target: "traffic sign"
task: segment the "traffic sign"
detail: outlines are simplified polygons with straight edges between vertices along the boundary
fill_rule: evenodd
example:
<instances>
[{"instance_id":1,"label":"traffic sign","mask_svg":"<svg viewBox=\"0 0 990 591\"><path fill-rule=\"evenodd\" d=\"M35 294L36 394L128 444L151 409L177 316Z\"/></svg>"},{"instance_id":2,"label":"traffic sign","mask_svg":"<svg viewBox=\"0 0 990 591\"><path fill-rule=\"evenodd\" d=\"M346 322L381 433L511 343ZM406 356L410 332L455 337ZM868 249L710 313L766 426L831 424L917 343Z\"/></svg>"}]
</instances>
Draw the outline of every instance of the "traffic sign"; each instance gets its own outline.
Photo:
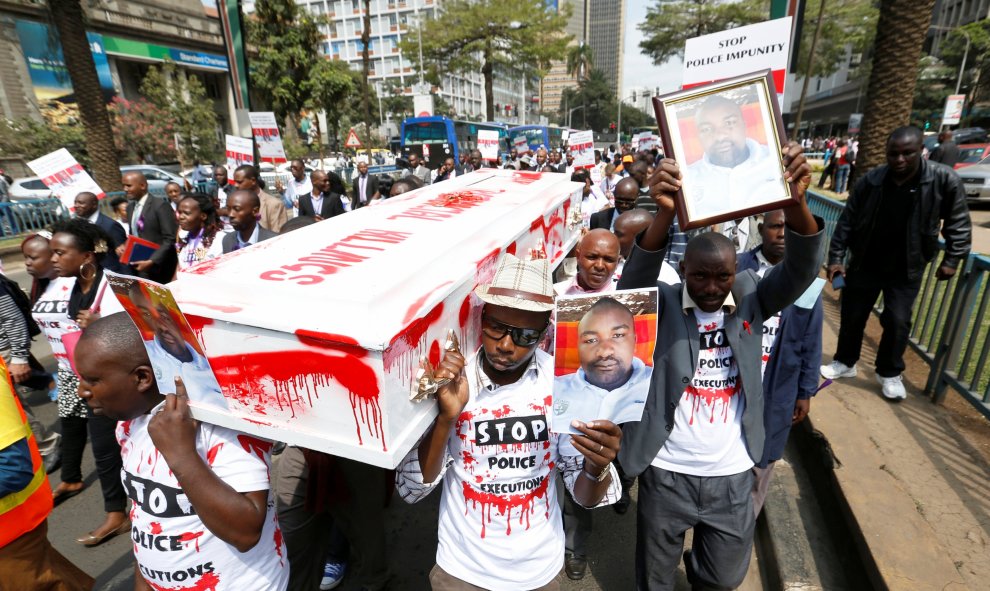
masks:
<instances>
[{"instance_id":1,"label":"traffic sign","mask_svg":"<svg viewBox=\"0 0 990 591\"><path fill-rule=\"evenodd\" d=\"M347 139L345 143L345 147L352 148L358 148L363 147L356 133L353 128L351 128L348 135Z\"/></svg>"}]
</instances>

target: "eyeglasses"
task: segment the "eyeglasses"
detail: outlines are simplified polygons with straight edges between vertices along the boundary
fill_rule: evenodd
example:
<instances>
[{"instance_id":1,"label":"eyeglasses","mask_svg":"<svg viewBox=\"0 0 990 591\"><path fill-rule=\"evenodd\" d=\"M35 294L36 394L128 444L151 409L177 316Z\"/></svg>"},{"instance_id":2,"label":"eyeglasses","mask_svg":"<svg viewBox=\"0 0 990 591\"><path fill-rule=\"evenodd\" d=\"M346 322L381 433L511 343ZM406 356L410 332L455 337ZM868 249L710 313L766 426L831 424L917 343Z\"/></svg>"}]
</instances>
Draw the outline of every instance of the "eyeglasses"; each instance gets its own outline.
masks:
<instances>
[{"instance_id":1,"label":"eyeglasses","mask_svg":"<svg viewBox=\"0 0 990 591\"><path fill-rule=\"evenodd\" d=\"M518 346L523 347L531 347L539 342L546 329L546 326L540 329L517 327L506 324L482 314L482 332L488 337L498 341L504 338L506 334L509 334L513 343Z\"/></svg>"}]
</instances>

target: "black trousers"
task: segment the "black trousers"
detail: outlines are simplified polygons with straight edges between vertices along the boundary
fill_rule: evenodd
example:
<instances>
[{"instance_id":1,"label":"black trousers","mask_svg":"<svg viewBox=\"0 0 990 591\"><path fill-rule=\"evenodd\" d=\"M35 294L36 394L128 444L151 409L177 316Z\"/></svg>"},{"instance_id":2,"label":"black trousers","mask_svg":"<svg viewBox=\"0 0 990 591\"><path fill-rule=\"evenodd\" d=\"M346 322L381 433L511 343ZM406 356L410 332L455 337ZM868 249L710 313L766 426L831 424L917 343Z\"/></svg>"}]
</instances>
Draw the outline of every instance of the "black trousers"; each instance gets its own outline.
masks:
<instances>
[{"instance_id":1,"label":"black trousers","mask_svg":"<svg viewBox=\"0 0 990 591\"><path fill-rule=\"evenodd\" d=\"M846 286L842 291L838 342L834 360L851 367L859 360L865 327L878 297L883 294L884 309L879 318L883 331L876 355L876 373L882 377L894 377L900 375L905 368L903 357L910 333L912 307L920 288L920 280L886 280L868 279L859 274L850 273L846 278Z\"/></svg>"},{"instance_id":2,"label":"black trousers","mask_svg":"<svg viewBox=\"0 0 990 591\"><path fill-rule=\"evenodd\" d=\"M104 501L105 512L125 511L127 497L120 478L122 463L120 448L115 435L117 422L101 415L90 414L89 418L73 417L61 417L63 435L62 442L63 465L61 472L62 482L73 483L82 482L81 461L86 445L87 431L92 444L92 449Z\"/></svg>"}]
</instances>

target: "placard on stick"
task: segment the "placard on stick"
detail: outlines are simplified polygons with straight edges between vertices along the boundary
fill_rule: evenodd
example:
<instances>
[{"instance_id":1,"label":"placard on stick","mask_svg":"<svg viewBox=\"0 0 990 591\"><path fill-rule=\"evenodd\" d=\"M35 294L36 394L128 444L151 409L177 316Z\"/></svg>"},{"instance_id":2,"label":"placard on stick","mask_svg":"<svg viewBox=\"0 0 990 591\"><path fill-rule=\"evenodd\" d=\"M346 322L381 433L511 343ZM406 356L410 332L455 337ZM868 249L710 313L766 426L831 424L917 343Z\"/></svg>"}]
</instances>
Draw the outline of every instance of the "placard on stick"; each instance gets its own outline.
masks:
<instances>
[{"instance_id":1,"label":"placard on stick","mask_svg":"<svg viewBox=\"0 0 990 591\"><path fill-rule=\"evenodd\" d=\"M103 198L105 194L95 181L83 168L67 149L62 148L27 163L28 167L32 170L62 203L70 211L74 211L74 204L75 198L79 193L86 192L94 193L99 198Z\"/></svg>"}]
</instances>

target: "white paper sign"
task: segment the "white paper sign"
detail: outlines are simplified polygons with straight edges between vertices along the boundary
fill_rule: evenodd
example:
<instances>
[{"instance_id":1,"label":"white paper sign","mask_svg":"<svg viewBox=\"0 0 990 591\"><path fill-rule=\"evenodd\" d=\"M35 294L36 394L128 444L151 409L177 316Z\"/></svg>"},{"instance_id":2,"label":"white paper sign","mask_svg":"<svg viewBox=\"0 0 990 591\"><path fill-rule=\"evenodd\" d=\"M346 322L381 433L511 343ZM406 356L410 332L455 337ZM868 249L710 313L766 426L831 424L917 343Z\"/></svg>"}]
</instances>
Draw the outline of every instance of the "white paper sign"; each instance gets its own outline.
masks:
<instances>
[{"instance_id":1,"label":"white paper sign","mask_svg":"<svg viewBox=\"0 0 990 591\"><path fill-rule=\"evenodd\" d=\"M958 95L951 95L947 97L942 122L943 125L954 125L959 123L962 116L966 95L960 94Z\"/></svg>"},{"instance_id":2,"label":"white paper sign","mask_svg":"<svg viewBox=\"0 0 990 591\"><path fill-rule=\"evenodd\" d=\"M528 138L524 135L519 135L514 138L513 143L513 147L516 147L517 155L521 155L530 152L530 148L528 144Z\"/></svg>"},{"instance_id":3,"label":"white paper sign","mask_svg":"<svg viewBox=\"0 0 990 591\"><path fill-rule=\"evenodd\" d=\"M577 169L590 168L594 167L594 147L593 132L589 130L587 131L577 131L570 134L568 150L573 157L573 167Z\"/></svg>"},{"instance_id":4,"label":"white paper sign","mask_svg":"<svg viewBox=\"0 0 990 591\"><path fill-rule=\"evenodd\" d=\"M251 112L249 118L254 139L258 147L259 156L262 162L271 162L275 164L288 162L286 156L274 112Z\"/></svg>"},{"instance_id":5,"label":"white paper sign","mask_svg":"<svg viewBox=\"0 0 990 591\"><path fill-rule=\"evenodd\" d=\"M244 164L254 164L252 139L226 135L226 165L229 172Z\"/></svg>"},{"instance_id":6,"label":"white paper sign","mask_svg":"<svg viewBox=\"0 0 990 591\"><path fill-rule=\"evenodd\" d=\"M727 30L687 40L685 47L683 77L683 88L688 88L767 69L771 69L778 96L783 96L789 58L792 16Z\"/></svg>"},{"instance_id":7,"label":"white paper sign","mask_svg":"<svg viewBox=\"0 0 990 591\"><path fill-rule=\"evenodd\" d=\"M478 138L477 142L478 148L481 153L484 160L494 162L498 160L499 154L499 134L497 130L488 130L482 129L478 131Z\"/></svg>"},{"instance_id":8,"label":"white paper sign","mask_svg":"<svg viewBox=\"0 0 990 591\"><path fill-rule=\"evenodd\" d=\"M31 161L26 164L32 170L62 203L70 211L74 211L74 202L77 195L82 192L90 192L96 194L98 198L103 198L105 194L95 181L66 149L63 148Z\"/></svg>"}]
</instances>

